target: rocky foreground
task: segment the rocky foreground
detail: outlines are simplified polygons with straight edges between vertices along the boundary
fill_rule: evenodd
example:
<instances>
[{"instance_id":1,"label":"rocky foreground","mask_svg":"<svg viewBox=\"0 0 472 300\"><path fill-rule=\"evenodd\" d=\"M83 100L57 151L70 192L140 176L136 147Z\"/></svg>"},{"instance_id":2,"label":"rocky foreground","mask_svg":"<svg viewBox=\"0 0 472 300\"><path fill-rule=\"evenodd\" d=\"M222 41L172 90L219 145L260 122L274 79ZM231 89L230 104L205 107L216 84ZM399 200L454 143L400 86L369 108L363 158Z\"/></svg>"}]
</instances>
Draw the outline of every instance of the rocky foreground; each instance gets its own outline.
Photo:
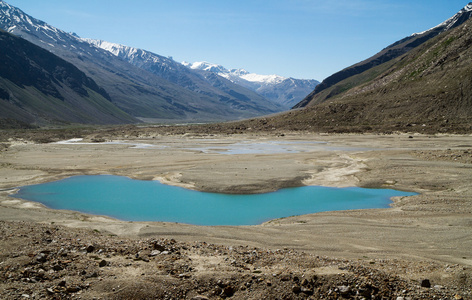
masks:
<instances>
[{"instance_id":1,"label":"rocky foreground","mask_svg":"<svg viewBox=\"0 0 472 300\"><path fill-rule=\"evenodd\" d=\"M155 237L144 239L128 239L95 230L75 229L60 226L23 222L9 222L1 221L0 229L0 299L218 299L222 298L243 299L472 299L472 279L466 267L425 262L410 263L397 260L372 260L369 265L357 263L353 261L332 259L286 249L269 250L239 246L229 247L200 242L186 243ZM438 271L451 273L449 281L438 284L423 274L432 274Z\"/></svg>"}]
</instances>

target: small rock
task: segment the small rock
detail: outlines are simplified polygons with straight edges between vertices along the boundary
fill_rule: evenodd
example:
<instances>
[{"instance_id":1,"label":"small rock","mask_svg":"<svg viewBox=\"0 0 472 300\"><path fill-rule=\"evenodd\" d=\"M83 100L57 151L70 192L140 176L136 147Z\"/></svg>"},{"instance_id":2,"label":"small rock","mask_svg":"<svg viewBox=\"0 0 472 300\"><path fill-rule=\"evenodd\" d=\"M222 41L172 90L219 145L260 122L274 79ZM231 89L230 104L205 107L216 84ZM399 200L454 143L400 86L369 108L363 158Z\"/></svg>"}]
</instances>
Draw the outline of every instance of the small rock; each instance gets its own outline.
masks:
<instances>
[{"instance_id":1,"label":"small rock","mask_svg":"<svg viewBox=\"0 0 472 300\"><path fill-rule=\"evenodd\" d=\"M301 287L297 285L295 285L294 287L293 285L292 291L293 293L298 294L301 292Z\"/></svg>"},{"instance_id":2,"label":"small rock","mask_svg":"<svg viewBox=\"0 0 472 300\"><path fill-rule=\"evenodd\" d=\"M153 245L154 249L159 251L162 252L166 250L166 248L164 246L157 243L154 243Z\"/></svg>"},{"instance_id":3,"label":"small rock","mask_svg":"<svg viewBox=\"0 0 472 300\"><path fill-rule=\"evenodd\" d=\"M431 288L431 284L429 279L423 279L421 282L421 287L430 288Z\"/></svg>"},{"instance_id":4,"label":"small rock","mask_svg":"<svg viewBox=\"0 0 472 300\"><path fill-rule=\"evenodd\" d=\"M337 287L338 289L340 294L344 296L344 295L348 295L351 291L351 288L348 286L339 286Z\"/></svg>"},{"instance_id":5,"label":"small rock","mask_svg":"<svg viewBox=\"0 0 472 300\"><path fill-rule=\"evenodd\" d=\"M64 269L63 267L57 264L53 266L53 269L56 271L60 271Z\"/></svg>"},{"instance_id":6,"label":"small rock","mask_svg":"<svg viewBox=\"0 0 472 300\"><path fill-rule=\"evenodd\" d=\"M223 294L228 297L230 297L234 295L235 290L234 288L230 286L226 286L223 290Z\"/></svg>"},{"instance_id":7,"label":"small rock","mask_svg":"<svg viewBox=\"0 0 472 300\"><path fill-rule=\"evenodd\" d=\"M313 295L314 293L313 289L308 288L306 287L302 287L301 290L301 292L307 295Z\"/></svg>"},{"instance_id":8,"label":"small rock","mask_svg":"<svg viewBox=\"0 0 472 300\"><path fill-rule=\"evenodd\" d=\"M282 281L290 281L291 277L289 274L283 274L280 279Z\"/></svg>"},{"instance_id":9,"label":"small rock","mask_svg":"<svg viewBox=\"0 0 472 300\"><path fill-rule=\"evenodd\" d=\"M457 300L463 300L463 297L457 294L454 296L454 299Z\"/></svg>"},{"instance_id":10,"label":"small rock","mask_svg":"<svg viewBox=\"0 0 472 300\"><path fill-rule=\"evenodd\" d=\"M43 263L47 261L47 254L43 253L40 253L35 257L36 261Z\"/></svg>"},{"instance_id":11,"label":"small rock","mask_svg":"<svg viewBox=\"0 0 472 300\"><path fill-rule=\"evenodd\" d=\"M90 253L94 251L95 249L96 248L92 245L89 245L86 249L87 253Z\"/></svg>"},{"instance_id":12,"label":"small rock","mask_svg":"<svg viewBox=\"0 0 472 300\"><path fill-rule=\"evenodd\" d=\"M80 287L76 286L71 286L73 287L67 287L66 292L69 293L75 293L79 291L80 291Z\"/></svg>"},{"instance_id":13,"label":"small rock","mask_svg":"<svg viewBox=\"0 0 472 300\"><path fill-rule=\"evenodd\" d=\"M153 257L158 255L162 252L159 250L153 250L149 255L149 256Z\"/></svg>"},{"instance_id":14,"label":"small rock","mask_svg":"<svg viewBox=\"0 0 472 300\"><path fill-rule=\"evenodd\" d=\"M218 286L222 288L225 286L224 282L222 280L218 280L217 283Z\"/></svg>"},{"instance_id":15,"label":"small rock","mask_svg":"<svg viewBox=\"0 0 472 300\"><path fill-rule=\"evenodd\" d=\"M101 260L99 264L99 267L103 267L107 266L108 262L105 260Z\"/></svg>"}]
</instances>

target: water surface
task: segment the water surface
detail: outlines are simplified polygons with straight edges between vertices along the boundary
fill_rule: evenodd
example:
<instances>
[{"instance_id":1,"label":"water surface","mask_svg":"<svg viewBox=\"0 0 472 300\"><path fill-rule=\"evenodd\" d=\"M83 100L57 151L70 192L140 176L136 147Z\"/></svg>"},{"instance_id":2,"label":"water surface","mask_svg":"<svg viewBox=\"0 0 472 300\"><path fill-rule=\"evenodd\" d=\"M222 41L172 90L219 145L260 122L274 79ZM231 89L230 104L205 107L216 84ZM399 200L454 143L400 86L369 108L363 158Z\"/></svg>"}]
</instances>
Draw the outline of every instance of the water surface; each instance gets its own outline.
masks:
<instances>
[{"instance_id":1,"label":"water surface","mask_svg":"<svg viewBox=\"0 0 472 300\"><path fill-rule=\"evenodd\" d=\"M182 149L202 152L208 154L225 154L229 155L250 154L268 154L295 153L315 151L361 151L374 150L371 148L350 147L342 146L331 146L328 142L310 141L275 141L271 140L263 141L245 141L237 142L227 141L222 144L210 139L197 139L192 141L195 145L182 147ZM156 149L164 149L169 147L158 141L153 144L139 143L131 141L111 141L98 143L84 142L82 138L76 138L57 142L53 144L68 145L125 145L130 146L130 148L151 150Z\"/></svg>"},{"instance_id":2,"label":"water surface","mask_svg":"<svg viewBox=\"0 0 472 300\"><path fill-rule=\"evenodd\" d=\"M50 208L71 210L98 215L104 215L127 221L156 221L175 222L199 225L255 225L274 219L285 217L326 211L377 208L387 208L391 202L390 198L396 196L410 196L416 194L388 189L336 188L313 186L283 189L272 193L243 195L207 193L162 184L156 181L145 181L135 180L125 177L106 175L76 176L61 180L43 184L21 187L18 193L12 196L27 200L39 202Z\"/></svg>"}]
</instances>

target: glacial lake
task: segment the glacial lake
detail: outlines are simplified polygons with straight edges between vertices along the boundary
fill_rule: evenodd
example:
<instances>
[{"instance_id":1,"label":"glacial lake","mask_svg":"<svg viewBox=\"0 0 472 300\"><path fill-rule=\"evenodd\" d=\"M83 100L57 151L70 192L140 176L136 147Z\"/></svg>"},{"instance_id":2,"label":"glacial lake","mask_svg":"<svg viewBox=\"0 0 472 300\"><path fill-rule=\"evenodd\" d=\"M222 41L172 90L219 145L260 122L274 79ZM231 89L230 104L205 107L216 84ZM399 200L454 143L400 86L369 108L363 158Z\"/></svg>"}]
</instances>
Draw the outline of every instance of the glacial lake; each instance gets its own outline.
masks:
<instances>
[{"instance_id":1,"label":"glacial lake","mask_svg":"<svg viewBox=\"0 0 472 300\"><path fill-rule=\"evenodd\" d=\"M339 188L312 186L282 189L271 193L243 195L208 193L191 190L179 187L166 185L156 181L148 181L134 180L126 177L107 175L83 175L47 183L22 187L12 197L38 202L52 209L72 210L95 215L103 215L126 221L153 221L174 222L198 225L256 225L274 219L326 211L378 208L388 208L391 202L390 197L416 195L416 193L398 191L389 189Z\"/></svg>"}]
</instances>

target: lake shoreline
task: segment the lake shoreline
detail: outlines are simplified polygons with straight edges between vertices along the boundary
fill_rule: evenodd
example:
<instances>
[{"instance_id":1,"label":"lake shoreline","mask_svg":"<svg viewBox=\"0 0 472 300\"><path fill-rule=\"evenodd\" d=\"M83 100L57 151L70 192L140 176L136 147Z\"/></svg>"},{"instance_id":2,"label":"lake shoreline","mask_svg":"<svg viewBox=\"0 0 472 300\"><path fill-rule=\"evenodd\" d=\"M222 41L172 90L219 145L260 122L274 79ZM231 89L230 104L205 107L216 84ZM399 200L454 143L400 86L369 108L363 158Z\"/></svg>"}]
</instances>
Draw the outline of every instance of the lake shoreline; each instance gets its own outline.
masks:
<instances>
[{"instance_id":1,"label":"lake shoreline","mask_svg":"<svg viewBox=\"0 0 472 300\"><path fill-rule=\"evenodd\" d=\"M10 195L14 198L39 203L49 208L59 210L70 210L93 215L105 215L120 221L147 222L174 222L205 226L254 226L278 219L329 211L341 211L345 210L387 208L394 197L412 196L417 194L388 189L366 189L357 187L339 188L316 186L309 186L281 189L274 192L261 194L221 194L201 192L150 181L134 180L124 176L106 175L79 175L56 181L37 185L21 187L16 193ZM229 211L232 215L224 215Z\"/></svg>"}]
</instances>

